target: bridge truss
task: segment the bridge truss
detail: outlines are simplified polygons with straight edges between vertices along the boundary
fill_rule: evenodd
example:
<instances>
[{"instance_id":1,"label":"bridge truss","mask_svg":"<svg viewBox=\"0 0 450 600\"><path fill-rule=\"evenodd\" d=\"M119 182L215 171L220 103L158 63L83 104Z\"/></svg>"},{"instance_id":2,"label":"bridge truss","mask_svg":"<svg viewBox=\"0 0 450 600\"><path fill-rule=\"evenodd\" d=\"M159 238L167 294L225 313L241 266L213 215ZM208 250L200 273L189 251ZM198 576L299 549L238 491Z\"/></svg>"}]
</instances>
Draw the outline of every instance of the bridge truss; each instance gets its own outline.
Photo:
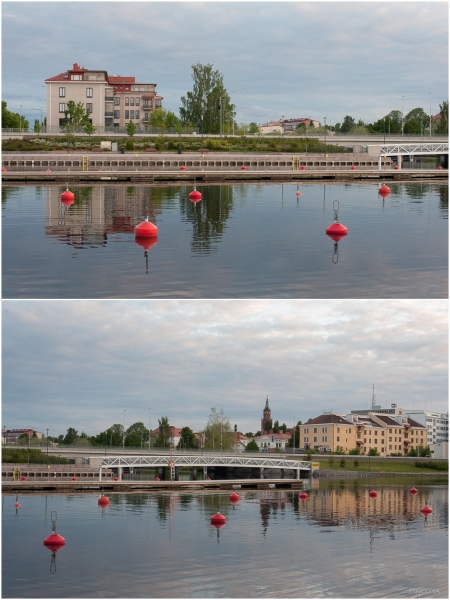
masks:
<instances>
[{"instance_id":1,"label":"bridge truss","mask_svg":"<svg viewBox=\"0 0 450 600\"><path fill-rule=\"evenodd\" d=\"M311 462L307 461L300 461L268 456L263 458L247 456L180 455L171 457L164 455L148 456L128 456L106 457L102 458L101 468L146 467L166 467L170 468L183 467L203 467L203 468L216 466L253 468L266 469L288 469L297 471L297 479L300 479L300 471L311 471Z\"/></svg>"},{"instance_id":2,"label":"bridge truss","mask_svg":"<svg viewBox=\"0 0 450 600\"><path fill-rule=\"evenodd\" d=\"M379 154L388 156L393 155L435 155L448 154L449 150L449 142L443 142L441 143L427 143L391 144L381 145Z\"/></svg>"}]
</instances>

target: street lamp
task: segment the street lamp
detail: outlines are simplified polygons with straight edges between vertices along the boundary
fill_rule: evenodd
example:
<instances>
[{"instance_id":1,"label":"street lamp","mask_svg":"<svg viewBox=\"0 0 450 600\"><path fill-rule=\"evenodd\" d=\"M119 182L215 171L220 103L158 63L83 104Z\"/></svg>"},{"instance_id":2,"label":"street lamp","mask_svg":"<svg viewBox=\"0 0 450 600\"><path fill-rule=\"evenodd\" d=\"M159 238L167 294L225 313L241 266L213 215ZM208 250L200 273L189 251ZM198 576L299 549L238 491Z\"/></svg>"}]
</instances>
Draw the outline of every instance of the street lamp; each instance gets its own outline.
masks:
<instances>
[{"instance_id":1,"label":"street lamp","mask_svg":"<svg viewBox=\"0 0 450 600\"><path fill-rule=\"evenodd\" d=\"M48 436L49 428L46 429L47 435L47 440L46 438L47 446L47 455L46 459L47 473L47 480L49 475L48 471L49 465L48 466L49 456L48 438Z\"/></svg>"},{"instance_id":2,"label":"street lamp","mask_svg":"<svg viewBox=\"0 0 450 600\"><path fill-rule=\"evenodd\" d=\"M327 140L326 136L327 132L326 125L326 119L327 115L324 116L324 121L325 137L325 150L324 154L326 159L327 154L326 153L326 148Z\"/></svg>"},{"instance_id":3,"label":"street lamp","mask_svg":"<svg viewBox=\"0 0 450 600\"><path fill-rule=\"evenodd\" d=\"M403 112L403 103L404 95L402 95L402 138L403 136L404 123Z\"/></svg>"},{"instance_id":4,"label":"street lamp","mask_svg":"<svg viewBox=\"0 0 450 600\"><path fill-rule=\"evenodd\" d=\"M295 455L295 437L296 429L295 416L293 416L294 422L293 440L293 452Z\"/></svg>"},{"instance_id":5,"label":"street lamp","mask_svg":"<svg viewBox=\"0 0 450 600\"><path fill-rule=\"evenodd\" d=\"M124 452L124 448L125 432L125 423L126 409L124 409L124 417L123 434L123 450Z\"/></svg>"},{"instance_id":6,"label":"street lamp","mask_svg":"<svg viewBox=\"0 0 450 600\"><path fill-rule=\"evenodd\" d=\"M149 421L149 453L151 449L151 407L149 407L149 412L150 416Z\"/></svg>"},{"instance_id":7,"label":"street lamp","mask_svg":"<svg viewBox=\"0 0 450 600\"><path fill-rule=\"evenodd\" d=\"M20 132L22 128L22 122L21 124L22 116L21 114L22 110L22 105L20 105L20 108L19 123Z\"/></svg>"},{"instance_id":8,"label":"street lamp","mask_svg":"<svg viewBox=\"0 0 450 600\"><path fill-rule=\"evenodd\" d=\"M284 150L284 126L285 125L281 124L282 128L281 137L282 135L282 153ZM281 123L283 123L284 117L284 115L282 115L281 119Z\"/></svg>"},{"instance_id":9,"label":"street lamp","mask_svg":"<svg viewBox=\"0 0 450 600\"><path fill-rule=\"evenodd\" d=\"M431 92L429 92L430 98L430 128L429 126L430 132L430 139L431 137L431 129L432 121L431 104Z\"/></svg>"},{"instance_id":10,"label":"street lamp","mask_svg":"<svg viewBox=\"0 0 450 600\"><path fill-rule=\"evenodd\" d=\"M29 108L29 110L37 110L41 112L41 124L40 131L41 129L43 126L43 120L42 109L38 108ZM39 134L40 132L39 130Z\"/></svg>"},{"instance_id":11,"label":"street lamp","mask_svg":"<svg viewBox=\"0 0 450 600\"><path fill-rule=\"evenodd\" d=\"M383 127L384 139L384 146L386 143L385 134L386 136L385 127L385 117L383 117L383 121L384 123Z\"/></svg>"}]
</instances>

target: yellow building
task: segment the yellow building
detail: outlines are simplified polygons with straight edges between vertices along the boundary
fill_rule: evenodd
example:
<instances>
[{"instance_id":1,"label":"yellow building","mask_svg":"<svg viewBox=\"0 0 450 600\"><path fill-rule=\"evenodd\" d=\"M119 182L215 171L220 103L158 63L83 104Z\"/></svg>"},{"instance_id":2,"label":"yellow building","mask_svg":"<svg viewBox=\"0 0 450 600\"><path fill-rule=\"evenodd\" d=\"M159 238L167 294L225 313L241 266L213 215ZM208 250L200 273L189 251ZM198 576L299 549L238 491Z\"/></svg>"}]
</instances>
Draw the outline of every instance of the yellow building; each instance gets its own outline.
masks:
<instances>
[{"instance_id":1,"label":"yellow building","mask_svg":"<svg viewBox=\"0 0 450 600\"><path fill-rule=\"evenodd\" d=\"M356 447L356 433L357 429L356 425L346 418L336 414L331 413L327 413L315 418L300 426L300 447L305 449L322 450L335 452L338 446L346 452Z\"/></svg>"}]
</instances>

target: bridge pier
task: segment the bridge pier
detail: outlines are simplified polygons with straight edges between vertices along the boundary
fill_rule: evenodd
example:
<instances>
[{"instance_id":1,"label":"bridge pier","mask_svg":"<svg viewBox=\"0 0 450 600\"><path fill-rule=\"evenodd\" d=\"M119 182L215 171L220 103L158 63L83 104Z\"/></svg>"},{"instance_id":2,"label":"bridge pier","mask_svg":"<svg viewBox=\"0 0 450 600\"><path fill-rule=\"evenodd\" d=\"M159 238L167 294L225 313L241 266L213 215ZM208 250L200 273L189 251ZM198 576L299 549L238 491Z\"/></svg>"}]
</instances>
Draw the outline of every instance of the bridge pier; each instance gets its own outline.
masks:
<instances>
[{"instance_id":1,"label":"bridge pier","mask_svg":"<svg viewBox=\"0 0 450 600\"><path fill-rule=\"evenodd\" d=\"M264 468L262 467L260 467L260 479L263 479L264 477L263 478Z\"/></svg>"},{"instance_id":2,"label":"bridge pier","mask_svg":"<svg viewBox=\"0 0 450 600\"><path fill-rule=\"evenodd\" d=\"M118 467L118 477L119 481L122 481L123 467Z\"/></svg>"},{"instance_id":3,"label":"bridge pier","mask_svg":"<svg viewBox=\"0 0 450 600\"><path fill-rule=\"evenodd\" d=\"M397 155L397 165L399 168L400 170L402 167L402 155L398 154L400 155Z\"/></svg>"},{"instance_id":4,"label":"bridge pier","mask_svg":"<svg viewBox=\"0 0 450 600\"><path fill-rule=\"evenodd\" d=\"M207 466L203 466L203 479L206 480L207 478Z\"/></svg>"}]
</instances>

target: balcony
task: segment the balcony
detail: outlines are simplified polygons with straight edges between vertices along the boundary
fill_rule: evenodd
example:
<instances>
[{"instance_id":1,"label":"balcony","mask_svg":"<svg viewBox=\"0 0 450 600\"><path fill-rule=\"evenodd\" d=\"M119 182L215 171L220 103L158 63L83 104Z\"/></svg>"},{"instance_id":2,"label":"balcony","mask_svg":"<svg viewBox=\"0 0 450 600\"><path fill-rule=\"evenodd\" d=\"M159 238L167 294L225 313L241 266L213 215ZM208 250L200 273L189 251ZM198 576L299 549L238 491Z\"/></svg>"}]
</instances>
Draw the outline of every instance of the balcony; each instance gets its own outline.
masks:
<instances>
[{"instance_id":1,"label":"balcony","mask_svg":"<svg viewBox=\"0 0 450 600\"><path fill-rule=\"evenodd\" d=\"M114 112L109 111L105 111L105 117L114 117Z\"/></svg>"},{"instance_id":2,"label":"balcony","mask_svg":"<svg viewBox=\"0 0 450 600\"><path fill-rule=\"evenodd\" d=\"M109 97L105 97L105 102L114 102L114 97L111 97L107 96Z\"/></svg>"}]
</instances>

